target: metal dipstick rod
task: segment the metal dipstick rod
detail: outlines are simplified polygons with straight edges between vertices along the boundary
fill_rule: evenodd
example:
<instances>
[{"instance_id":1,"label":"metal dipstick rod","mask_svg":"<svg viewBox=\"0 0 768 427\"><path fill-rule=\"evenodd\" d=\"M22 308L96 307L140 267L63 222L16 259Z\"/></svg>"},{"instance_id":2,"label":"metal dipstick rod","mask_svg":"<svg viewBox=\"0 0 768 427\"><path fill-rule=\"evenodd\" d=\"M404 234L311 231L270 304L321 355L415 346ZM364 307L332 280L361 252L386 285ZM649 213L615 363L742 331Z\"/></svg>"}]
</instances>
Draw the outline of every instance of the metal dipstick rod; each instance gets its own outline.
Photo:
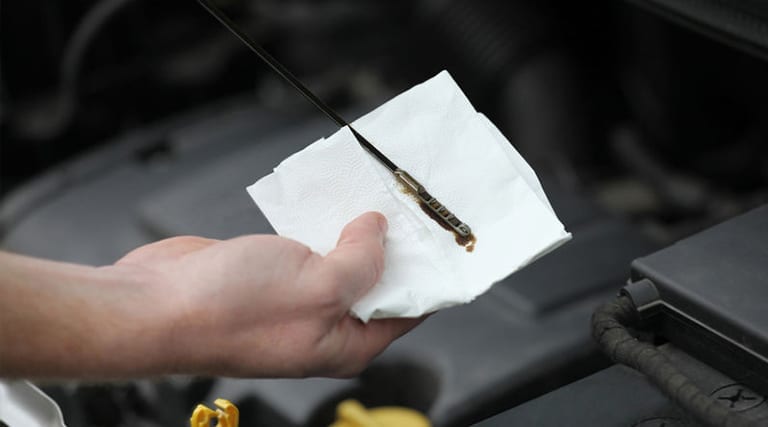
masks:
<instances>
[{"instance_id":1,"label":"metal dipstick rod","mask_svg":"<svg viewBox=\"0 0 768 427\"><path fill-rule=\"evenodd\" d=\"M208 0L197 0L203 7L266 63L280 76L303 95L315 106L339 126L343 127L347 125L360 145L394 174L398 181L404 185L424 203L430 211L434 212L442 221L462 237L468 237L471 233L470 227L461 221L436 199L430 195L422 184L405 171L401 169L327 105L312 92L287 69L263 48L255 42L246 34L217 7Z\"/></svg>"}]
</instances>

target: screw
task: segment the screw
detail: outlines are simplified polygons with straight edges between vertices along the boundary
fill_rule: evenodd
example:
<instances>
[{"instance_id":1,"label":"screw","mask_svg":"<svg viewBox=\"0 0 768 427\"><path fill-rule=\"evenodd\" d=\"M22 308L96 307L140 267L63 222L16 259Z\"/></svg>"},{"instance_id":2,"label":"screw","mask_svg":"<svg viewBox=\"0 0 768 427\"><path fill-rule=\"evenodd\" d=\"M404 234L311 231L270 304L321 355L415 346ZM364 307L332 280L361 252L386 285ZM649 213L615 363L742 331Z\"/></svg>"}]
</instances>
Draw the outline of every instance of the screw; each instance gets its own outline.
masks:
<instances>
[{"instance_id":1,"label":"screw","mask_svg":"<svg viewBox=\"0 0 768 427\"><path fill-rule=\"evenodd\" d=\"M711 396L734 411L740 412L748 410L758 406L764 403L766 398L754 392L742 384L738 383L734 383L720 387L712 392Z\"/></svg>"}]
</instances>

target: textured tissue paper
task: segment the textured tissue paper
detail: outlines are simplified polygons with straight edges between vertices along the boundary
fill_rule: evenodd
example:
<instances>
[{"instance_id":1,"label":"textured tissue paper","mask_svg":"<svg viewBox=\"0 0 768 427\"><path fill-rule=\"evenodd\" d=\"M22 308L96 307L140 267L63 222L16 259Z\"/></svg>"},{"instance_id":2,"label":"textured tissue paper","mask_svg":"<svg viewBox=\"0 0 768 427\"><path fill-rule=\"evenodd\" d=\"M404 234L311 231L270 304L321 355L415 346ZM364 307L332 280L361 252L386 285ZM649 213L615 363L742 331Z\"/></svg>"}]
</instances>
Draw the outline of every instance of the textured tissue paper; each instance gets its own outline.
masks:
<instances>
[{"instance_id":1,"label":"textured tissue paper","mask_svg":"<svg viewBox=\"0 0 768 427\"><path fill-rule=\"evenodd\" d=\"M284 160L269 174L248 187L248 192L279 235L302 242L320 254L325 254L334 248L340 232L349 221L366 211L380 211L388 220L385 268L380 282L352 307L352 313L365 322L372 318L415 317L444 308L469 302L489 289L491 285L569 240L570 236L556 216L534 172L496 127L483 115L477 112L448 73L444 71L433 78L406 91L353 123L353 127L395 163L422 183L428 191L471 228L477 240L472 252L457 244L455 236L426 215L415 200L405 193L392 174L360 146L347 126L329 137L319 140Z\"/></svg>"}]
</instances>

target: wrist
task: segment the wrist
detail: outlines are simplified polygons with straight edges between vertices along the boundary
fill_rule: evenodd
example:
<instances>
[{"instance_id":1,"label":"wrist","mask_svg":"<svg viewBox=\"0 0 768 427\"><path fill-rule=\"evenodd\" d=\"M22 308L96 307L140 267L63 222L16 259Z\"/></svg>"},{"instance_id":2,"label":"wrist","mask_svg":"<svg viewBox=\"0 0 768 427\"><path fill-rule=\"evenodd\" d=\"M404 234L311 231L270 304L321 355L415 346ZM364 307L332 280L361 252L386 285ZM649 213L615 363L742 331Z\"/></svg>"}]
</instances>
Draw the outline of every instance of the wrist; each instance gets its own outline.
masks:
<instances>
[{"instance_id":1,"label":"wrist","mask_svg":"<svg viewBox=\"0 0 768 427\"><path fill-rule=\"evenodd\" d=\"M180 372L178 355L176 351L183 316L167 280L162 273L132 265L117 265L94 269L95 281L106 295L102 295L106 307L91 318L94 323L92 330L97 331L94 339L96 348L104 353L105 359L101 361L105 369L101 376L125 378L143 376L153 376Z\"/></svg>"},{"instance_id":2,"label":"wrist","mask_svg":"<svg viewBox=\"0 0 768 427\"><path fill-rule=\"evenodd\" d=\"M115 366L121 363L119 352L128 352L128 348L118 337L127 329L141 329L144 323L141 315L137 316L135 306L140 303L144 280L135 275L109 268L101 268L51 261L4 253L0 253L0 320L0 341L14 345L0 347L0 375L15 377L60 378L99 378L125 375L128 371L125 366ZM135 350L147 347L148 338L143 336Z\"/></svg>"}]
</instances>

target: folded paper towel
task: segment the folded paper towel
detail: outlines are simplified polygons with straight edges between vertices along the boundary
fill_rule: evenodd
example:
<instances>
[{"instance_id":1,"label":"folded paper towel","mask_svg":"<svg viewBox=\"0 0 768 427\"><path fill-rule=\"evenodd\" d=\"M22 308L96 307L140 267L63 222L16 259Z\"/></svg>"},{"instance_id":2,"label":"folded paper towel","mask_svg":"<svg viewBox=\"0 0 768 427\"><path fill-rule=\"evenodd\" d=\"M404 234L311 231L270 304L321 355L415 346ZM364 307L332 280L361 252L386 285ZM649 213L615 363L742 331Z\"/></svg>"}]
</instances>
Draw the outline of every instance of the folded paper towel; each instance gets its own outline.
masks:
<instances>
[{"instance_id":1,"label":"folded paper towel","mask_svg":"<svg viewBox=\"0 0 768 427\"><path fill-rule=\"evenodd\" d=\"M287 158L270 174L248 187L248 192L278 233L303 243L322 255L332 250L344 225L366 211L379 211L387 217L389 224L385 254L385 268L380 282L352 307L352 313L365 322L372 318L415 317L447 307L469 302L489 289L491 285L567 241L570 237L556 216L534 172L495 126L483 115L477 112L448 73L444 71L431 79L406 91L353 123L355 128L396 164L420 181L432 195L471 227L477 240L471 252L455 242L455 236L426 215L410 195L406 194L390 172L360 146L347 126Z\"/></svg>"}]
</instances>

